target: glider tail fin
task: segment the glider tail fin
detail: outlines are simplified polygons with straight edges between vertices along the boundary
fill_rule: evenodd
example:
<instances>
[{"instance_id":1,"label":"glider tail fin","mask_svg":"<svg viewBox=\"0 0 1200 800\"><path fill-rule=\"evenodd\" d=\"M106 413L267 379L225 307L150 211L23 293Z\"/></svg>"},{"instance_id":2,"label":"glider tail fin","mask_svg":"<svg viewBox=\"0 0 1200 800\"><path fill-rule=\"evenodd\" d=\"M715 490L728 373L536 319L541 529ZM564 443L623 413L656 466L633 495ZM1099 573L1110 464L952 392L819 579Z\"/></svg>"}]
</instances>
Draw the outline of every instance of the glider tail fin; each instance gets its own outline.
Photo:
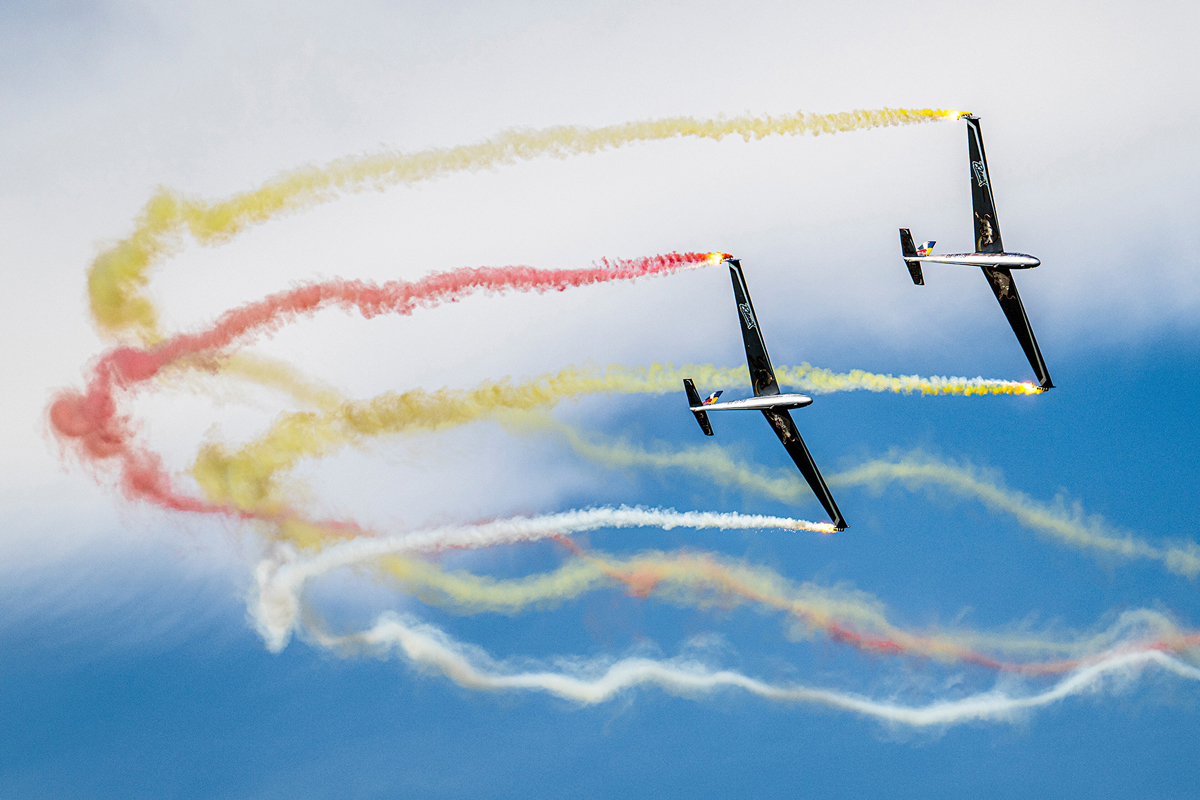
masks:
<instances>
[{"instance_id":1,"label":"glider tail fin","mask_svg":"<svg viewBox=\"0 0 1200 800\"><path fill-rule=\"evenodd\" d=\"M918 254L910 230L905 228L899 229L902 252L907 267L915 285L924 285L923 275L920 262L914 259Z\"/></svg>"},{"instance_id":2,"label":"glider tail fin","mask_svg":"<svg viewBox=\"0 0 1200 800\"><path fill-rule=\"evenodd\" d=\"M683 381L690 408L705 435L710 436L714 435L707 413L702 410L696 410L702 406L702 402L692 380L688 378Z\"/></svg>"}]
</instances>

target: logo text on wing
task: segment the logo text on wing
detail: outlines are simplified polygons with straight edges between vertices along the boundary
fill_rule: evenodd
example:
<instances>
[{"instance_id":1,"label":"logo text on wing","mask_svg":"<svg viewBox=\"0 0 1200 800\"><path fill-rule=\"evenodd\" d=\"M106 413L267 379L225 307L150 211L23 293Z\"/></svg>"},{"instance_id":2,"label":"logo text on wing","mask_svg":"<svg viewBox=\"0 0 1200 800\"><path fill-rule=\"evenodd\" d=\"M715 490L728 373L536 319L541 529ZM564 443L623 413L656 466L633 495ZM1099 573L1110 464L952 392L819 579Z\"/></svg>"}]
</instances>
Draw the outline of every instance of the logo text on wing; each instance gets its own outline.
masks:
<instances>
[{"instance_id":1,"label":"logo text on wing","mask_svg":"<svg viewBox=\"0 0 1200 800\"><path fill-rule=\"evenodd\" d=\"M988 184L988 180L985 166L983 161L972 161L971 163L978 187L982 188Z\"/></svg>"},{"instance_id":2,"label":"logo text on wing","mask_svg":"<svg viewBox=\"0 0 1200 800\"><path fill-rule=\"evenodd\" d=\"M737 305L743 317L744 322L746 329L753 329L756 327L749 303Z\"/></svg>"}]
</instances>

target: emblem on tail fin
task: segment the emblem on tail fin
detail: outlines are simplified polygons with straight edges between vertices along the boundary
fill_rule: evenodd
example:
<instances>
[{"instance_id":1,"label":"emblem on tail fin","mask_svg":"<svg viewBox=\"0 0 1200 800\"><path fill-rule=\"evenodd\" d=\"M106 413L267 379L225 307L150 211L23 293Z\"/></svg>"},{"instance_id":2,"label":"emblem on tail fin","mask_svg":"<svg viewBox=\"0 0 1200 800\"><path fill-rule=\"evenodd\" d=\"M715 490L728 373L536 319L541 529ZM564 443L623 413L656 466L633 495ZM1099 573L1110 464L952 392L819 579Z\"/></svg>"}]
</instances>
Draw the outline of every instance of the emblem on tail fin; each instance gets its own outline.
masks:
<instances>
[{"instance_id":1,"label":"emblem on tail fin","mask_svg":"<svg viewBox=\"0 0 1200 800\"><path fill-rule=\"evenodd\" d=\"M924 243L917 248L916 253L917 256L926 256L931 253L936 241L931 240Z\"/></svg>"},{"instance_id":2,"label":"emblem on tail fin","mask_svg":"<svg viewBox=\"0 0 1200 800\"><path fill-rule=\"evenodd\" d=\"M717 401L718 398L723 394L723 390L720 390L713 393L706 398L702 401L702 405L710 405Z\"/></svg>"}]
</instances>

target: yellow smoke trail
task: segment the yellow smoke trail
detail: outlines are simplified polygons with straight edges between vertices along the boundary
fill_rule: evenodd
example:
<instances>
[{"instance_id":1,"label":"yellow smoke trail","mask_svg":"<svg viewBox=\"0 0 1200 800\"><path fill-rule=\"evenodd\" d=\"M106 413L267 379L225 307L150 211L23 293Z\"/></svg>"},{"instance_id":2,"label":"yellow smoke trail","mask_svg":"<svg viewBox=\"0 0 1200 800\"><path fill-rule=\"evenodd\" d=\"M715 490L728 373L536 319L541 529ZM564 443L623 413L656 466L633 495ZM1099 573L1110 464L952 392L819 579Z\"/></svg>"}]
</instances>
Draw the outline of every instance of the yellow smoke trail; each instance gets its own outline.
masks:
<instances>
[{"instance_id":1,"label":"yellow smoke trail","mask_svg":"<svg viewBox=\"0 0 1200 800\"><path fill-rule=\"evenodd\" d=\"M847 373L837 373L827 369L814 367L805 362L798 367L780 367L775 370L781 384L816 394L850 391L888 392L900 394L945 395L998 395L1003 394L1022 395L1037 394L1042 391L1031 383L995 379L933 376L904 375L878 374L855 369Z\"/></svg>"},{"instance_id":2,"label":"yellow smoke trail","mask_svg":"<svg viewBox=\"0 0 1200 800\"><path fill-rule=\"evenodd\" d=\"M235 452L213 442L203 447L191 472L213 503L233 503L246 510L274 513L285 505L277 493L273 476L294 467L301 459L320 457L349 444L360 444L373 437L404 432L434 431L465 424L504 412L546 409L565 399L600 393L663 393L679 391L683 377L693 376L705 387L744 387L748 381L745 368L655 363L648 367L572 367L523 382L487 381L470 390L388 392L366 401L344 401L332 390L311 383L284 364L243 356L223 362L233 374L288 392L319 411L282 414L265 434ZM865 372L837 373L805 365L781 368L778 372L785 384L817 392L857 390L951 394L1024 393L1027 384L979 379L901 377L883 376ZM651 454L635 448L624 458L621 448L610 448L607 454L596 451L590 457L611 462L629 461L626 466L649 466L659 468L701 466L703 471L728 485L739 485L790 502L804 495L791 481L770 478L738 466L718 449ZM560 429L582 455L590 446L582 438Z\"/></svg>"},{"instance_id":3,"label":"yellow smoke trail","mask_svg":"<svg viewBox=\"0 0 1200 800\"><path fill-rule=\"evenodd\" d=\"M212 502L235 505L249 512L278 513L286 504L277 491L275 476L294 467L301 459L321 457L347 445L362 443L372 438L404 432L435 431L476 421L501 411L525 411L553 406L563 398L611 390L615 383L606 376L571 368L522 383L486 381L469 390L414 390L384 393L368 401L345 401L317 412L296 412L281 415L264 435L234 452L215 442L202 446L191 473ZM296 387L298 395L311 394L309 387L290 374L269 365L270 378L278 387ZM240 368L244 376L256 375L254 362L243 362Z\"/></svg>"},{"instance_id":4,"label":"yellow smoke trail","mask_svg":"<svg viewBox=\"0 0 1200 800\"><path fill-rule=\"evenodd\" d=\"M661 447L651 450L621 439L612 439L592 433L587 434L546 414L504 414L497 419L511 431L524 434L546 432L563 439L579 456L613 469L646 468L664 471L684 470L701 475L719 486L743 489L786 503L796 504L812 499L810 488L790 470L769 471L749 465L734 458L729 449L716 444L681 448Z\"/></svg>"},{"instance_id":5,"label":"yellow smoke trail","mask_svg":"<svg viewBox=\"0 0 1200 800\"><path fill-rule=\"evenodd\" d=\"M747 367L723 367L712 364L685 364L677 368L671 362L654 362L648 366L632 366L619 364L570 366L557 373L533 378L529 382L562 388L564 398L597 393L628 394L663 394L681 391L683 378L692 378L699 387L724 390L749 387ZM977 396L1006 394L1015 395L1039 394L1039 389L1030 383L998 379L934 376L877 374L857 369L841 373L802 362L799 366L781 366L774 369L781 385L814 394L856 391L885 392L901 394ZM328 388L314 383L286 364L238 353L221 362L225 372L287 392L300 401L327 410L344 400Z\"/></svg>"},{"instance_id":6,"label":"yellow smoke trail","mask_svg":"<svg viewBox=\"0 0 1200 800\"><path fill-rule=\"evenodd\" d=\"M344 401L344 395L333 387L310 378L285 361L244 353L235 353L221 358L220 369L225 374L249 380L264 387L287 394L303 406L331 411Z\"/></svg>"},{"instance_id":7,"label":"yellow smoke trail","mask_svg":"<svg viewBox=\"0 0 1200 800\"><path fill-rule=\"evenodd\" d=\"M256 623L273 650L282 650L301 616L301 595L307 582L330 571L372 563L389 555L438 553L451 549L470 549L531 542L602 529L660 528L666 530L678 528L729 530L756 530L767 529L830 532L831 525L783 517L695 511L622 507L600 507L529 517L517 517L463 525L450 525L392 535L348 537L316 553L301 554L289 544L276 545L269 556L261 560L255 572L257 589L250 606Z\"/></svg>"},{"instance_id":8,"label":"yellow smoke trail","mask_svg":"<svg viewBox=\"0 0 1200 800\"><path fill-rule=\"evenodd\" d=\"M200 245L222 244L250 227L348 193L418 183L457 172L476 171L548 155L561 158L617 148L634 143L684 137L718 140L737 135L748 141L776 135L823 134L958 118L960 112L930 109L881 109L829 114L794 113L776 116L700 119L681 117L628 123L598 128L562 126L537 130L511 129L476 144L407 153L385 152L374 155L344 158L321 167L309 166L286 172L256 189L213 202L189 198L164 188L153 194L137 219L133 233L98 255L90 267L88 281L92 315L101 330L111 335L130 330L149 342L160 338L155 307L144 293L151 269L178 249L185 228Z\"/></svg>"},{"instance_id":9,"label":"yellow smoke trail","mask_svg":"<svg viewBox=\"0 0 1200 800\"><path fill-rule=\"evenodd\" d=\"M462 571L450 571L413 557L421 553L533 541L584 530L654 526L737 529L772 527L811 529L821 527L798 520L738 515L622 508L590 509L540 517L501 520L477 525L453 526L386 537L366 536L336 542L317 553L303 556L285 546L257 569L258 599L252 605L253 617L274 650L282 648L301 617L301 596L307 582L337 569L375 565L399 579L405 589L425 602L461 613L516 613L531 608L549 608L598 589L623 587L633 594L704 610L749 605L762 612L782 612L790 619L789 634L800 639L822 632L868 650L900 652L951 662L961 660L992 666L993 654L1015 654L1024 657L1082 658L1130 641L1169 642L1184 635L1166 615L1146 609L1125 612L1107 628L1088 634L1034 634L1025 629L987 634L958 629L911 632L892 623L882 602L868 594L845 586L826 587L810 582L798 584L769 569L714 554L648 552L622 558L570 548L577 555L552 572L502 581ZM1047 671L1062 671L1074 665L1054 662Z\"/></svg>"},{"instance_id":10,"label":"yellow smoke trail","mask_svg":"<svg viewBox=\"0 0 1200 800\"><path fill-rule=\"evenodd\" d=\"M966 651L980 651L1029 659L1085 657L1132 639L1155 641L1183 635L1182 630L1167 615L1146 608L1123 612L1111 626L1089 633L1038 634L1025 630L982 632L960 628L915 632L891 622L885 604L868 593L845 586L825 586L812 582L795 583L770 569L713 554L646 552L624 558L589 551L584 557L570 559L554 571L520 578L499 579L464 571L446 571L435 563L397 555L380 558L378 566L403 584L405 590L426 603L464 614L487 613L515 614L531 608L549 609L593 591L623 587L640 597L652 597L678 606L703 610L751 605L763 612L782 612L790 619L789 636L808 640L815 634L836 628L851 630L863 638L887 643L909 653L945 661L958 661Z\"/></svg>"},{"instance_id":11,"label":"yellow smoke trail","mask_svg":"<svg viewBox=\"0 0 1200 800\"><path fill-rule=\"evenodd\" d=\"M1160 560L1169 571L1194 579L1200 572L1200 546L1190 541L1179 541L1164 547L1151 544L1130 534L1122 534L1108 527L1099 516L1085 517L1078 502L1070 509L1060 500L1054 505L1043 504L1024 494L987 481L973 468L940 461L918 452L868 462L830 478L830 485L880 487L891 482L901 482L911 488L931 484L940 485L960 495L977 499L990 509L1010 513L1023 525L1040 531L1073 546L1092 549L1130 559Z\"/></svg>"},{"instance_id":12,"label":"yellow smoke trail","mask_svg":"<svg viewBox=\"0 0 1200 800\"><path fill-rule=\"evenodd\" d=\"M423 601L462 613L509 612L552 606L598 589L623 585L640 594L688 607L707 608L750 603L765 611L784 612L793 622L792 635L805 636L837 625L934 659L953 660L966 649L1031 657L1074 657L1093 653L1127 638L1131 627L1164 638L1179 632L1166 617L1151 611L1129 612L1115 628L1087 636L1051 637L1027 633L979 633L966 630L914 634L890 622L881 602L863 592L808 583L796 585L774 572L709 555L648 553L626 558L590 554L544 574L506 580L443 569L426 561L398 555L379 557L375 563ZM273 495L273 478L296 458L319 455L348 441L401 430L432 429L501 410L505 426L554 431L585 457L613 466L691 469L727 484L751 489L790 503L807 496L807 487L788 472L772 474L735 462L720 446L653 453L629 444L598 441L544 415L527 413L542 404L546 397L530 391L504 392L513 388L486 384L446 404L447 394L417 392L391 396L387 409L380 407L380 397L353 411L347 402L331 404L335 395L319 386L307 385L298 374L281 365L247 359L235 365L234 372L286 390L330 412L324 415L287 415L288 424L276 425L270 435L232 457L211 445L197 462L196 473L210 500L232 502L247 510L275 510L283 501ZM279 536L301 546L321 549L344 538L345 531L325 529L300 519L281 523ZM940 477L968 493L991 488L993 505L999 488L979 480L965 482L952 465L937 464L942 471L920 471L903 462L891 479L909 481ZM833 484L875 486L889 477L877 461L830 479ZM1044 518L1026 515L1023 521L1036 527Z\"/></svg>"},{"instance_id":13,"label":"yellow smoke trail","mask_svg":"<svg viewBox=\"0 0 1200 800\"><path fill-rule=\"evenodd\" d=\"M336 393L313 386L280 365L244 359L234 365L238 374L288 390L323 410L282 415L267 433L235 452L213 442L203 447L191 472L210 500L260 512L276 513L286 505L278 490L274 476L295 466L301 459L320 457L349 444L361 444L374 437L405 432L439 430L493 416L511 427L546 429L563 438L581 457L616 468L684 469L701 474L724 486L735 486L792 504L808 498L806 486L789 472L770 473L739 462L718 446L650 451L637 445L585 435L544 415L512 414L547 409L563 398L601 392L672 392L682 374L701 375L708 385L736 385L745 381L745 371L706 365L689 365L679 369L658 363L648 367L571 368L522 383L485 382L471 390L389 392L367 401L335 401ZM1200 546L1186 541L1160 547L1128 534L1118 534L1097 518L1086 519L1078 507L1048 506L982 478L973 470L916 454L872 461L828 478L832 486L876 486L895 481L910 486L936 484L1014 516L1022 524L1069 544L1129 558L1159 560L1172 572L1194 579L1200 572ZM793 382L812 374L834 375L805 365L781 370ZM292 540L320 541L306 528L293 531Z\"/></svg>"},{"instance_id":14,"label":"yellow smoke trail","mask_svg":"<svg viewBox=\"0 0 1200 800\"><path fill-rule=\"evenodd\" d=\"M1086 517L1078 503L1069 509L1061 500L1051 505L1043 504L1024 494L987 480L969 466L944 462L919 452L869 461L850 470L829 475L826 482L832 487L863 487L880 489L888 483L899 482L911 490L928 485L938 485L980 502L992 510L1011 514L1021 524L1073 546L1127 558L1158 560L1170 571L1194 580L1200 573L1200 545L1184 539L1162 547L1111 528L1098 516ZM619 440L606 440L594 434L586 435L546 416L535 421L512 418L506 424L517 428L532 425L561 437L580 456L612 468L684 469L705 476L721 486L734 486L790 504L811 499L809 488L790 470L770 471L755 468L731 457L726 449L716 445L676 449L663 448L653 451Z\"/></svg>"}]
</instances>

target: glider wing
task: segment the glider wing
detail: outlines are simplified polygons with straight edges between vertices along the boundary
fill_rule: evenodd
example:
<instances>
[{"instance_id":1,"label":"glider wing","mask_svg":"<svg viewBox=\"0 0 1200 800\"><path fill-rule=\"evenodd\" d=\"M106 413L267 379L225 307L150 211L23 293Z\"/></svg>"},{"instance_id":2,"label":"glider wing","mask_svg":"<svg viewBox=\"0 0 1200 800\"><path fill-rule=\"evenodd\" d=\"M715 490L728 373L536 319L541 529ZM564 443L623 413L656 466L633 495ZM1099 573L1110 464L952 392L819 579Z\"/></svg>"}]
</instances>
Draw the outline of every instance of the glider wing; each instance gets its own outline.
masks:
<instances>
[{"instance_id":1,"label":"glider wing","mask_svg":"<svg viewBox=\"0 0 1200 800\"><path fill-rule=\"evenodd\" d=\"M1025 353L1042 389L1053 389L1053 384L1016 286L1010 270L1006 268L997 268L983 267L982 270Z\"/></svg>"},{"instance_id":2,"label":"glider wing","mask_svg":"<svg viewBox=\"0 0 1200 800\"><path fill-rule=\"evenodd\" d=\"M762 412L834 524L838 530L845 530L847 524L812 457L799 433L789 412L785 409L769 409Z\"/></svg>"},{"instance_id":3,"label":"glider wing","mask_svg":"<svg viewBox=\"0 0 1200 800\"><path fill-rule=\"evenodd\" d=\"M967 124L976 251L982 253L1000 253L1004 251L992 191L980 125L980 119L972 115L966 118Z\"/></svg>"},{"instance_id":4,"label":"glider wing","mask_svg":"<svg viewBox=\"0 0 1200 800\"><path fill-rule=\"evenodd\" d=\"M739 260L730 258L725 261L729 264L735 299L739 314L739 320L744 341L750 378L755 396L778 395L780 391L755 314Z\"/></svg>"}]
</instances>

